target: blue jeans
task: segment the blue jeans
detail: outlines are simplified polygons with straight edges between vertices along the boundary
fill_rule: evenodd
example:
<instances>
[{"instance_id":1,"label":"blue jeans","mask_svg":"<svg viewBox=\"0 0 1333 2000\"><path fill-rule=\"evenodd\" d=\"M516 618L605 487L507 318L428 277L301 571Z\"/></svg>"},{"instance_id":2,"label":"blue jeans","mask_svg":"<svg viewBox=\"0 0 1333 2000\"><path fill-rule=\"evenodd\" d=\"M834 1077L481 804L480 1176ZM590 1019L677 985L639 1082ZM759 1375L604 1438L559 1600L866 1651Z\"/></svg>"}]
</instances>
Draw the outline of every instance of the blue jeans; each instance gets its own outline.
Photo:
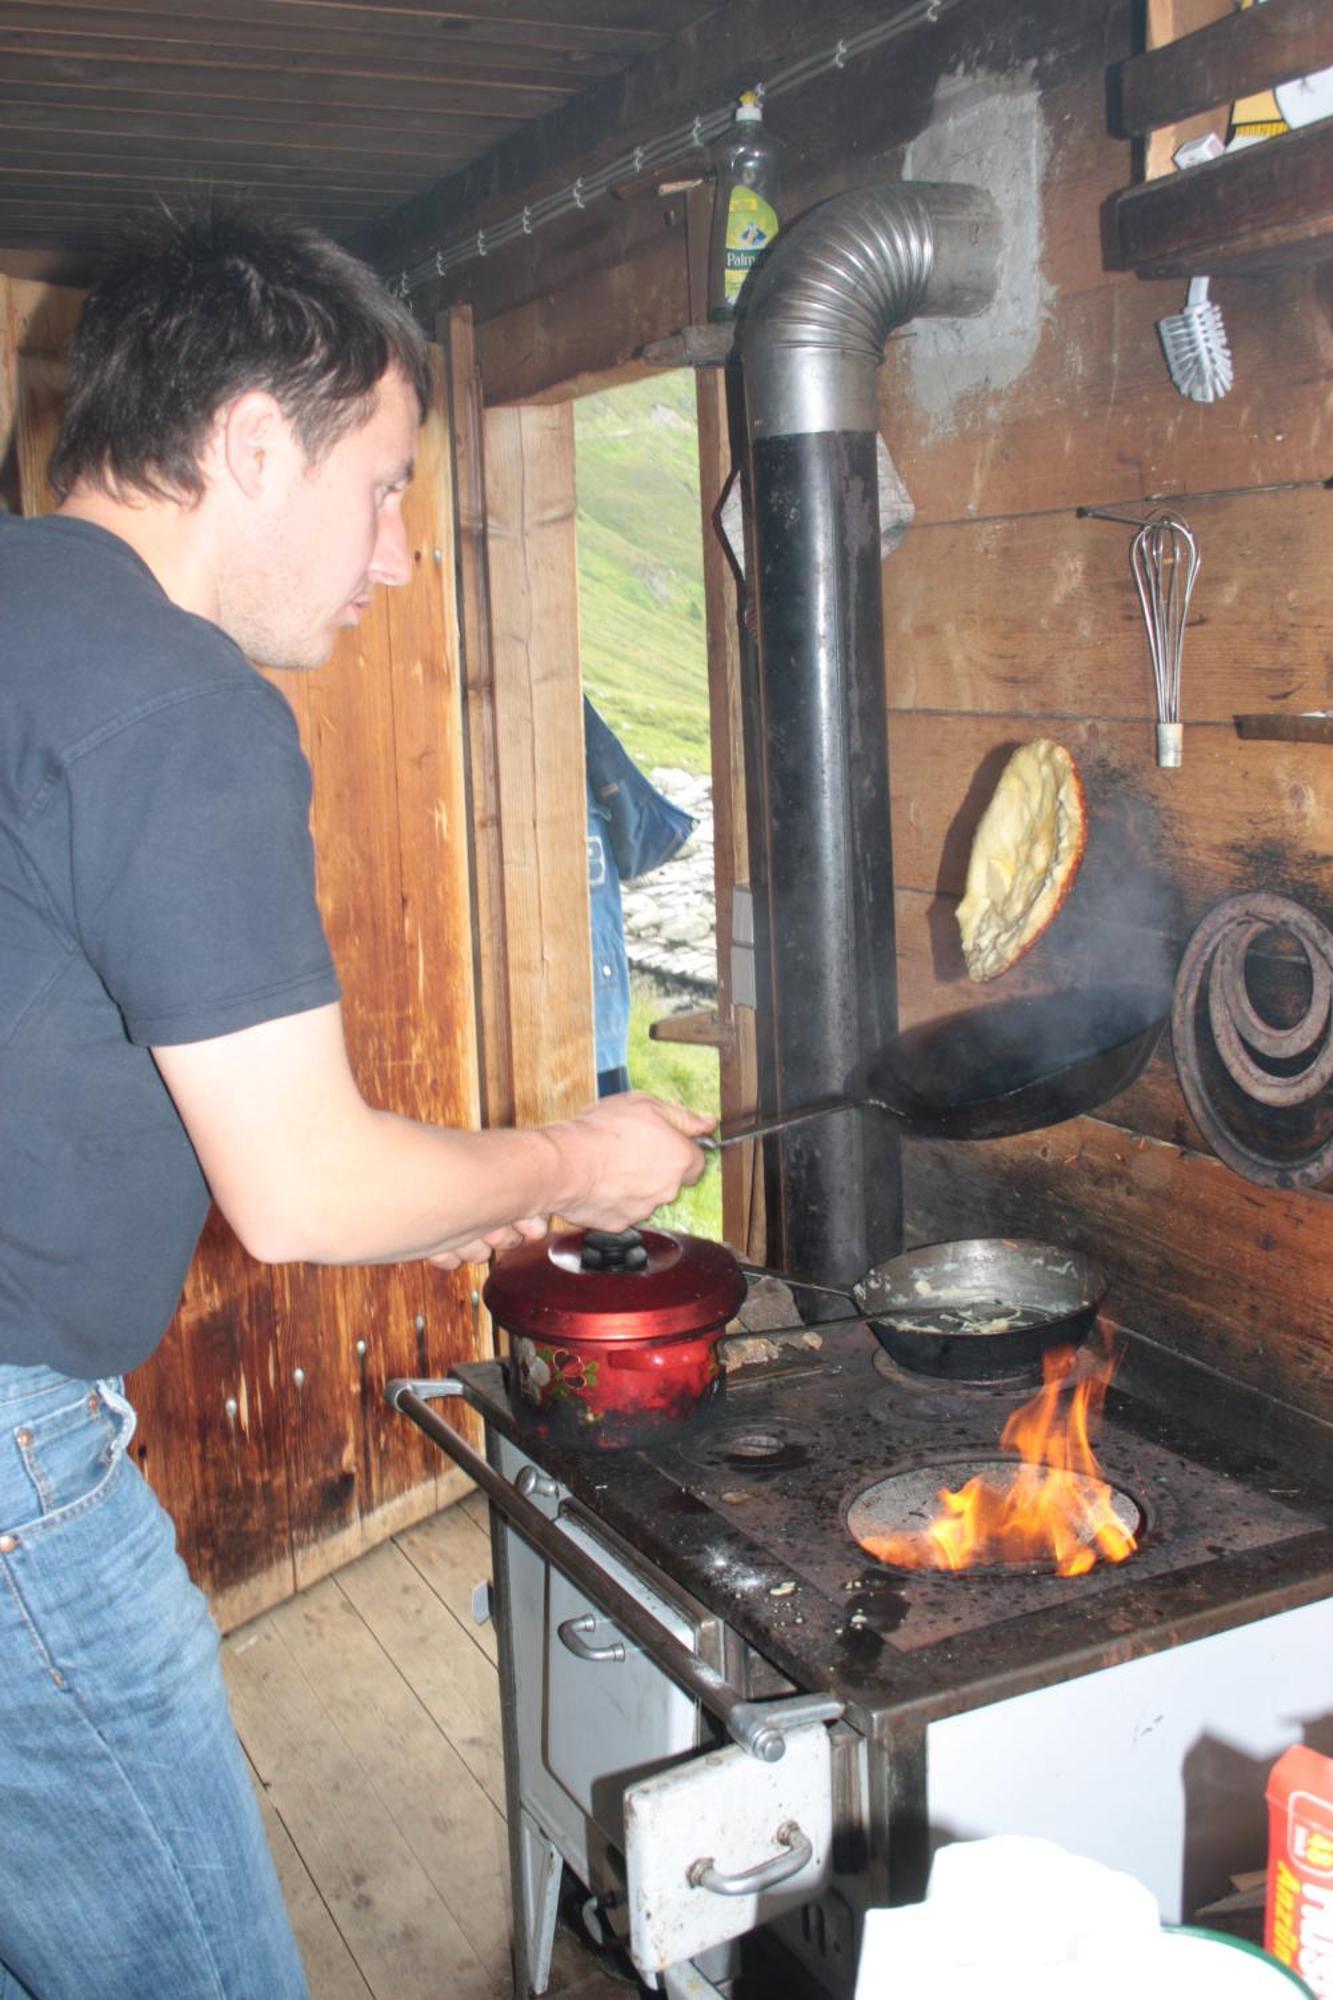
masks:
<instances>
[{"instance_id":1,"label":"blue jeans","mask_svg":"<svg viewBox=\"0 0 1333 2000\"><path fill-rule=\"evenodd\" d=\"M79 1382L41 1368L0 1367L0 2000L305 2000L307 1989L247 1769L229 1714L214 1622L176 1552L173 1527L126 1453L136 1420L118 1381Z\"/></svg>"}]
</instances>

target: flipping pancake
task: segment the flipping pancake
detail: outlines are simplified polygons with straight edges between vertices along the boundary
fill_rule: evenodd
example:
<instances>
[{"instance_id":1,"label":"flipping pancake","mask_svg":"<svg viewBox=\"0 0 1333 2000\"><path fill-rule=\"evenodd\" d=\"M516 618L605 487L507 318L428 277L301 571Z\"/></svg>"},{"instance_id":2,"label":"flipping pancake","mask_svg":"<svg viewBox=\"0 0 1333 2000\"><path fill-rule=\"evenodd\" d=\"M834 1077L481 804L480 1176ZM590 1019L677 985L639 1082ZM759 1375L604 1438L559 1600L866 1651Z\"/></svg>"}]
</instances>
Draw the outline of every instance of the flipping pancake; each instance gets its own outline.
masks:
<instances>
[{"instance_id":1,"label":"flipping pancake","mask_svg":"<svg viewBox=\"0 0 1333 2000\"><path fill-rule=\"evenodd\" d=\"M1086 848L1088 820L1085 792L1073 757L1063 745L1045 738L1022 745L1011 757L978 824L971 851L965 893L956 911L968 973L974 981L991 981L1004 973L1039 940L1062 908L1074 884Z\"/></svg>"}]
</instances>

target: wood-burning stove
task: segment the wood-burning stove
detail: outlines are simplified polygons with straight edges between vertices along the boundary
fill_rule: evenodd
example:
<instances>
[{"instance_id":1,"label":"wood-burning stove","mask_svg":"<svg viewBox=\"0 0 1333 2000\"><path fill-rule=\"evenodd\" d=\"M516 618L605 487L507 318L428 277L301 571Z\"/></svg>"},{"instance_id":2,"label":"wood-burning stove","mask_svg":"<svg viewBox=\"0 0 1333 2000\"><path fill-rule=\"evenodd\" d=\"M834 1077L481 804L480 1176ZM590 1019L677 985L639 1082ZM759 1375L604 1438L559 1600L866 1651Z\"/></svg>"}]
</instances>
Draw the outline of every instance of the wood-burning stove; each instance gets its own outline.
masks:
<instances>
[{"instance_id":1,"label":"wood-burning stove","mask_svg":"<svg viewBox=\"0 0 1333 2000\"><path fill-rule=\"evenodd\" d=\"M1129 1561L1082 1575L897 1572L864 1555L847 1520L859 1497L889 1476L995 1457L999 1432L1027 1385L937 1383L900 1371L857 1321L813 1351L736 1375L710 1414L651 1449L595 1454L524 1425L512 1409L499 1363L468 1365L454 1384L486 1421L489 1463L482 1465L427 1406L442 1385L391 1384L390 1397L472 1468L493 1501L521 1993L538 1992L553 1886L566 1862L669 1993L726 1991L726 1957L691 1944L744 1933L743 1950L783 1948L817 1995L851 1993L861 1911L921 1894L934 1843L1000 1831L1042 1833L1147 1880L1170 1919L1190 1912L1263 1853L1262 1769L1288 1741L1333 1722L1333 1478L1318 1426L1132 1338L1106 1406L1097 1451L1107 1478L1136 1510L1140 1546ZM645 1851L681 1861L645 1889ZM731 1834L753 1809L743 1866ZM1217 1803L1229 1784L1244 1804L1238 1813Z\"/></svg>"}]
</instances>

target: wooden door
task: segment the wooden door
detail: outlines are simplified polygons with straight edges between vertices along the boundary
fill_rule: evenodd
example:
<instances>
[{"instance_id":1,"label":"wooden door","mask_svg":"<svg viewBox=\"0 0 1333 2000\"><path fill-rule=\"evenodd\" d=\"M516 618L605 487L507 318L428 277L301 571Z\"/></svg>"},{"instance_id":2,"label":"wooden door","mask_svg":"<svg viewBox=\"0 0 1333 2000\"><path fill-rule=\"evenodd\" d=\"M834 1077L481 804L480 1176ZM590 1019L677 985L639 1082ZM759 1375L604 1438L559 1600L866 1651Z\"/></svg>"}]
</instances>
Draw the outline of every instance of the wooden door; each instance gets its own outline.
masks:
<instances>
[{"instance_id":1,"label":"wooden door","mask_svg":"<svg viewBox=\"0 0 1333 2000\"><path fill-rule=\"evenodd\" d=\"M486 408L468 308L442 315L437 330L447 352L458 479L460 605L465 647L476 860L476 902L484 937L478 972L488 1123L533 1124L585 1108L595 1095L578 596L573 411L568 401Z\"/></svg>"},{"instance_id":2,"label":"wooden door","mask_svg":"<svg viewBox=\"0 0 1333 2000\"><path fill-rule=\"evenodd\" d=\"M382 1383L393 1374L438 1374L487 1346L472 1273L446 1275L422 1266L338 1269L254 1264L215 1211L210 1217L175 1320L158 1352L129 1382L139 1412L138 1460L177 1522L183 1554L225 1626L256 1613L456 1494L465 1483L412 1427L385 1408ZM352 1062L368 1099L405 1114L459 1126L478 1123L479 1101L462 685L455 610L452 475L442 369L437 369L437 397L419 442L417 478L404 508L414 572L405 589L385 594L319 673L272 675L292 704L314 773L319 900L342 979ZM34 512L49 504L43 471L58 419L64 351L77 309L78 294L3 279L5 341L0 396L6 498Z\"/></svg>"}]
</instances>

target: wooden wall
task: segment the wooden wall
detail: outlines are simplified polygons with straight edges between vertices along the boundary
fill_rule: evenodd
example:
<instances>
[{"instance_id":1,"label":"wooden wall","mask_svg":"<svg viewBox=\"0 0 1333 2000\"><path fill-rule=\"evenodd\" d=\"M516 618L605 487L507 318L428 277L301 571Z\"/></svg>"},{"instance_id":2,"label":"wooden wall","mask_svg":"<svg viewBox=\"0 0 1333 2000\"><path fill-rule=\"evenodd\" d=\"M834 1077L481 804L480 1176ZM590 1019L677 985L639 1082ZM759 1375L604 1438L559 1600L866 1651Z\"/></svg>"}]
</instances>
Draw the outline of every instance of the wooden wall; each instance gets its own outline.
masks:
<instances>
[{"instance_id":1,"label":"wooden wall","mask_svg":"<svg viewBox=\"0 0 1333 2000\"><path fill-rule=\"evenodd\" d=\"M1100 947L1105 977L1178 953L1194 921L1218 899L1247 887L1287 891L1333 917L1333 751L1318 746L1240 741L1232 712L1333 707L1330 450L1333 401L1333 269L1301 268L1218 284L1237 371L1232 395L1209 408L1182 400L1165 374L1154 322L1184 302L1181 281L1148 283L1103 268L1103 205L1134 177L1131 147L1107 134L1107 69L1135 50L1129 0L982 0L770 106L770 125L789 142L788 214L837 189L885 176L985 181L1006 216L1002 306L985 320L939 331L920 321L891 343L881 377L881 429L918 510L915 525L883 570L902 1012L906 1023L972 1002L951 919L974 822L1007 748L1037 734L1061 736L1078 756L1095 803L1094 838L1079 900L1011 985L1060 982L1078 971L1069 950ZM1115 1269L1114 1312L1146 1336L1333 1421L1333 1192L1261 1190L1214 1160L1191 1125L1165 1048L1142 1080L1099 1115L1007 1143L907 1149L908 1223L914 1238L1016 1229L1051 1232L1101 1252ZM470 297L489 398L560 396L631 365L641 346L697 316L698 194L657 198L650 189L633 202L607 201L451 277L452 295ZM1133 506L1171 495L1197 531L1204 561L1184 653L1184 767L1163 773L1154 765L1151 685L1125 527L1077 518L1078 506ZM700 53L695 101L720 101ZM705 509L717 498L717 465L705 470ZM758 33L753 71L771 69Z\"/></svg>"},{"instance_id":2,"label":"wooden wall","mask_svg":"<svg viewBox=\"0 0 1333 2000\"><path fill-rule=\"evenodd\" d=\"M423 1265L367 1269L256 1265L214 1211L164 1345L129 1381L141 1422L134 1447L143 1470L176 1520L182 1551L224 1625L256 1613L466 1489L465 1478L383 1401L383 1383L395 1374L435 1375L490 1348L471 1273L444 1274ZM273 674L294 708L315 778L314 824L320 903L342 981L351 1061L368 1099L402 1113L458 1126L478 1123L478 1066L461 664L455 610L451 453L441 355L436 404L418 441L417 477L403 507L414 568L409 585L384 594L320 672ZM51 504L43 473L62 405L65 351L80 301L77 292L0 278L0 450L6 502L33 513Z\"/></svg>"}]
</instances>

